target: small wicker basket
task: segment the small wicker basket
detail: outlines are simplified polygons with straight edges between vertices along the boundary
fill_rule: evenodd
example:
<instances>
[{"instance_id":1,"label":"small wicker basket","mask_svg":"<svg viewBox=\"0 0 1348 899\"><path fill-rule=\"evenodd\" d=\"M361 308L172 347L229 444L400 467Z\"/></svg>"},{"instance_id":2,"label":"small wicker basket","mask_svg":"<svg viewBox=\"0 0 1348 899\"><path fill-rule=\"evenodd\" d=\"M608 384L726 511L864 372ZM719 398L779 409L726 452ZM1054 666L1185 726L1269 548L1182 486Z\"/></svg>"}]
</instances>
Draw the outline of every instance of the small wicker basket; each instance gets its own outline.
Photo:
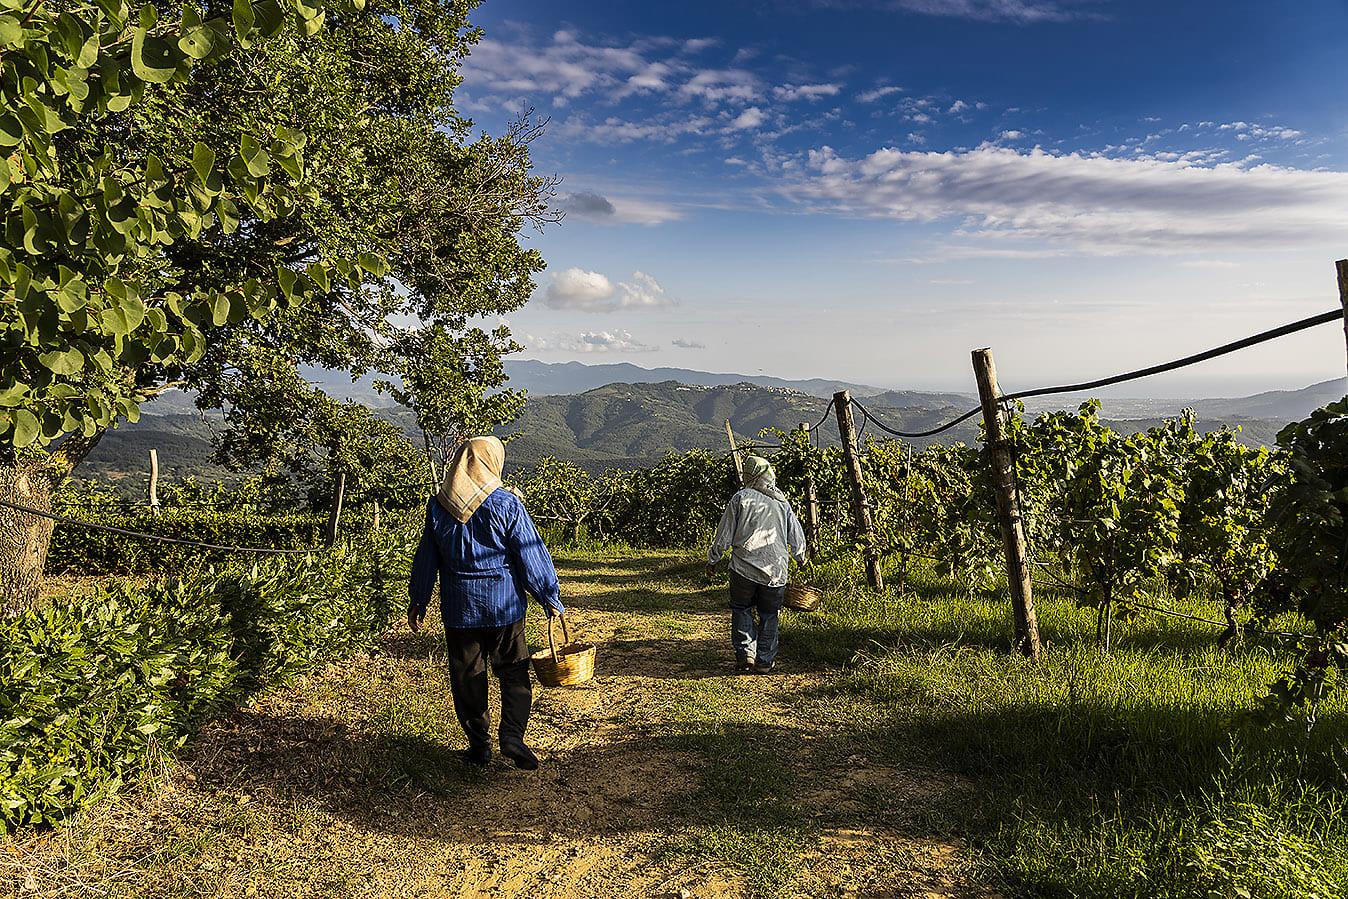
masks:
<instances>
[{"instance_id":1,"label":"small wicker basket","mask_svg":"<svg viewBox=\"0 0 1348 899\"><path fill-rule=\"evenodd\" d=\"M590 643L571 642L565 614L548 618L547 629L549 648L533 653L531 658L537 678L544 686L551 687L574 685L586 682L593 677L597 647ZM561 647L556 646L554 635L554 623L557 619L562 622L563 640Z\"/></svg>"},{"instance_id":2,"label":"small wicker basket","mask_svg":"<svg viewBox=\"0 0 1348 899\"><path fill-rule=\"evenodd\" d=\"M792 583L786 587L784 604L790 608L807 611L814 610L823 595L820 590L812 586Z\"/></svg>"}]
</instances>

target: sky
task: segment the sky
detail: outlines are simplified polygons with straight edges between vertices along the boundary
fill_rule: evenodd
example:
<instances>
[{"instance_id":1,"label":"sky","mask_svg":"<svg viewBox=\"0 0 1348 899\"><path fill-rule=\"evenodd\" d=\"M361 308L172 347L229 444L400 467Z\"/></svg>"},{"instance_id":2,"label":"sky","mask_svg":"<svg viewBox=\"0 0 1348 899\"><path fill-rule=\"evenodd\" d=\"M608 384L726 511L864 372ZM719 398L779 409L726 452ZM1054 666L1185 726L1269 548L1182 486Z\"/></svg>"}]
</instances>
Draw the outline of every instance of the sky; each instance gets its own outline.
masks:
<instances>
[{"instance_id":1,"label":"sky","mask_svg":"<svg viewBox=\"0 0 1348 899\"><path fill-rule=\"evenodd\" d=\"M506 319L528 358L840 379L892 388L972 390L969 350L990 345L1007 391L1108 374L1180 356L1338 306L1334 259L1348 257L1348 57L1342 50L1348 0L1273 3L1238 0L720 0L659 4L587 0L485 0L473 17L484 33L466 63L457 106L491 134L528 111L548 124L531 150L537 171L559 175L562 222L524 236L549 262L529 306ZM1128 395L1233 395L1344 376L1344 331L1327 326L1129 390Z\"/></svg>"}]
</instances>

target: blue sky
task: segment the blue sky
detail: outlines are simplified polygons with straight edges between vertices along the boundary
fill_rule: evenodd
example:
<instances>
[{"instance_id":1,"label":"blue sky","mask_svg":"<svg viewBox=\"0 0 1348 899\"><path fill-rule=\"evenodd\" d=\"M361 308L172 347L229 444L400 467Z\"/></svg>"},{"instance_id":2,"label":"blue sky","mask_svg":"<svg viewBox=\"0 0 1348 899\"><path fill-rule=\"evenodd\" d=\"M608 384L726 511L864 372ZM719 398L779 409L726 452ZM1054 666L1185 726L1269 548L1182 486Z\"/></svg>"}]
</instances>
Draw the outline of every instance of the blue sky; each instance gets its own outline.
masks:
<instances>
[{"instance_id":1,"label":"blue sky","mask_svg":"<svg viewBox=\"0 0 1348 899\"><path fill-rule=\"evenodd\" d=\"M564 221L528 238L549 260L532 303L508 321L532 358L663 365L797 377L836 377L893 387L969 389L969 349L991 345L1008 389L1128 368L1193 351L1335 306L1334 259L1348 255L1348 70L1339 37L1348 25L1348 4L1075 0L733 0L670 4L488 0L474 16L486 35L466 64L459 106L490 132L530 107L550 122L533 149L538 169L560 175ZM1237 393L1270 386L1294 387L1344 373L1343 332L1330 327L1148 386L1153 393Z\"/></svg>"}]
</instances>

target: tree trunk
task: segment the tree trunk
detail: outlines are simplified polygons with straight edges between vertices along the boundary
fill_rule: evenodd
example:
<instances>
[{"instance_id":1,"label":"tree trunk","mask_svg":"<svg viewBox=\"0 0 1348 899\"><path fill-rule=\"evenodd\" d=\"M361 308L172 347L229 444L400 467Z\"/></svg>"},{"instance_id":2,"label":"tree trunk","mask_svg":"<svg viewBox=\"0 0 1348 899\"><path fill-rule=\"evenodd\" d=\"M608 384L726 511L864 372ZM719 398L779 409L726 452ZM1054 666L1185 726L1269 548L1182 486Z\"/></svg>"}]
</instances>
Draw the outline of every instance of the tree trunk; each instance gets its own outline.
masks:
<instances>
[{"instance_id":1,"label":"tree trunk","mask_svg":"<svg viewBox=\"0 0 1348 899\"><path fill-rule=\"evenodd\" d=\"M43 585L45 563L54 526L52 519L0 506L0 615L12 616L32 607L37 601ZM56 488L101 439L102 431L88 438L77 435L68 438L53 452L16 458L12 455L0 454L0 500L47 513L52 511L52 497Z\"/></svg>"},{"instance_id":2,"label":"tree trunk","mask_svg":"<svg viewBox=\"0 0 1348 899\"><path fill-rule=\"evenodd\" d=\"M36 601L43 583L43 573L54 522L39 516L0 506L0 613L10 617L32 606ZM0 464L0 500L47 512L51 512L53 487L58 479L53 479L49 456L21 460L16 464Z\"/></svg>"}]
</instances>

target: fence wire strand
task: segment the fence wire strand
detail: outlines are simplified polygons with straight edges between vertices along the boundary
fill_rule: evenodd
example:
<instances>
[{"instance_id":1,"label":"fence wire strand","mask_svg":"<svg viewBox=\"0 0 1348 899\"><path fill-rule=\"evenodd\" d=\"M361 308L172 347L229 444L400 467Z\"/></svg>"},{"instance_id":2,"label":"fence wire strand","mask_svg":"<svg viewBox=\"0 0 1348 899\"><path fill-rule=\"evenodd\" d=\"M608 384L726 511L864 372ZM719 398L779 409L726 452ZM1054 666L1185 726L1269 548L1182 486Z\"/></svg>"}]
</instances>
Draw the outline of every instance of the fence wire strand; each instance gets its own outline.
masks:
<instances>
[{"instance_id":1,"label":"fence wire strand","mask_svg":"<svg viewBox=\"0 0 1348 899\"><path fill-rule=\"evenodd\" d=\"M66 524L160 542L188 546L217 551L248 553L262 555L303 554L321 551L323 547L299 548L252 547L215 544L149 533L98 523L83 521L59 514L45 511L23 505L0 500L0 507Z\"/></svg>"}]
</instances>

